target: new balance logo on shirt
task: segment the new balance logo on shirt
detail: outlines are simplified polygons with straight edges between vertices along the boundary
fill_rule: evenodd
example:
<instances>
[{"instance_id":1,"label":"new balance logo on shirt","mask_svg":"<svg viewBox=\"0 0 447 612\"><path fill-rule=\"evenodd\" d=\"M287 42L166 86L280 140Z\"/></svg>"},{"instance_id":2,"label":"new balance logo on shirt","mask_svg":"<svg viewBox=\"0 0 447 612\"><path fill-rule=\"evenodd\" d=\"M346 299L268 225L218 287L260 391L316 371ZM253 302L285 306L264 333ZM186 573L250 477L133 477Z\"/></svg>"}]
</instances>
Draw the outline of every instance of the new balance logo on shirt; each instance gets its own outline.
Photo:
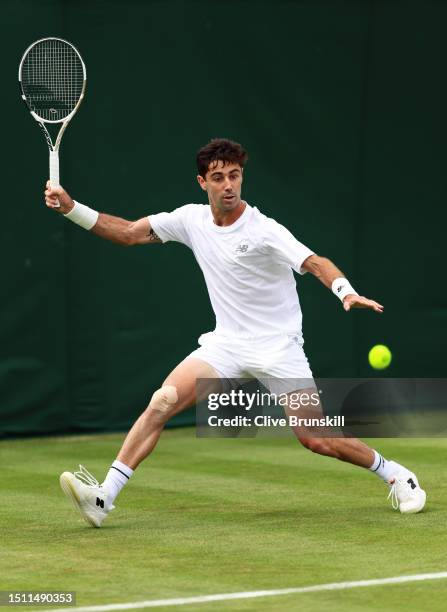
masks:
<instances>
[{"instance_id":1,"label":"new balance logo on shirt","mask_svg":"<svg viewBox=\"0 0 447 612\"><path fill-rule=\"evenodd\" d=\"M241 243L236 249L236 253L246 253L248 250L248 244L244 243Z\"/></svg>"}]
</instances>

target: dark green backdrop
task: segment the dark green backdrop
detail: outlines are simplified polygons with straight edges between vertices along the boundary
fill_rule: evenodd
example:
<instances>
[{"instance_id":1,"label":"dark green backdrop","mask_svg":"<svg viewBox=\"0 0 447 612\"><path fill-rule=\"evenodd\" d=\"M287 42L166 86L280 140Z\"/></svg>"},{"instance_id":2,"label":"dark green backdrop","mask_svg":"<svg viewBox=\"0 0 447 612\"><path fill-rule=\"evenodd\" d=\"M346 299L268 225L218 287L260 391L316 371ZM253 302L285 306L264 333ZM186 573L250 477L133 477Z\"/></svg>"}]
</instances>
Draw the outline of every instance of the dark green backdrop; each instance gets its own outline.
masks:
<instances>
[{"instance_id":1,"label":"dark green backdrop","mask_svg":"<svg viewBox=\"0 0 447 612\"><path fill-rule=\"evenodd\" d=\"M447 3L423 1L391 2L333 1L102 1L10 0L1 2L2 123L3 189L1 259L3 265L0 373L1 405L0 434L127 429L171 369L195 347L198 335L213 328L214 320L200 271L187 247L175 244L124 249L96 238L44 208L42 191L47 175L48 156L43 136L19 99L16 70L24 49L35 39L50 35L65 37L78 46L88 67L87 99L66 132L61 148L61 181L74 197L100 210L131 219L204 199L195 181L194 151L212 137L223 136L241 141L251 154L244 185L245 199L287 226L302 241L340 265L360 292L385 304L384 316L358 311L346 315L337 299L310 276L299 279L307 351L315 376L370 376L366 356L371 344L388 343L394 356L389 376L446 376L444 356L447 316L444 252L446 174L445 137L447 94L445 82Z\"/></svg>"}]
</instances>

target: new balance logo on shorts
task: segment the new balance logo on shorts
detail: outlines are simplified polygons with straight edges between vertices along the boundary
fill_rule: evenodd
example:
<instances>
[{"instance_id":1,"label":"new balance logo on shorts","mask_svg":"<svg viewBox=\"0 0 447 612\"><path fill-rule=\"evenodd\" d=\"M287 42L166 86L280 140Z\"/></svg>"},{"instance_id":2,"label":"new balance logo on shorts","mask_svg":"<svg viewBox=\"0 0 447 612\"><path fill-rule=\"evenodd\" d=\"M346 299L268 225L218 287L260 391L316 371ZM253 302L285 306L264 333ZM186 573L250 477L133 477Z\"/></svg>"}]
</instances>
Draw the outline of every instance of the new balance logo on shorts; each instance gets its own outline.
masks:
<instances>
[{"instance_id":1,"label":"new balance logo on shorts","mask_svg":"<svg viewBox=\"0 0 447 612\"><path fill-rule=\"evenodd\" d=\"M96 499L96 505L102 508L104 508L104 500L103 500L98 497Z\"/></svg>"}]
</instances>

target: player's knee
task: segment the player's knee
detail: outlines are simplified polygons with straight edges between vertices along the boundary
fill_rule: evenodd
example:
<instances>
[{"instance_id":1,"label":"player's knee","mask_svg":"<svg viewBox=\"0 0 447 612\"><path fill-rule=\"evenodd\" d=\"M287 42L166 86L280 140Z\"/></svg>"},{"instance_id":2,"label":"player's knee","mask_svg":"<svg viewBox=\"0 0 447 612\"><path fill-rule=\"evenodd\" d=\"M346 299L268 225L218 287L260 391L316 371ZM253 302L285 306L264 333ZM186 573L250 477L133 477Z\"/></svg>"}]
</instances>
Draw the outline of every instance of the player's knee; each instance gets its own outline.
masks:
<instances>
[{"instance_id":1,"label":"player's knee","mask_svg":"<svg viewBox=\"0 0 447 612\"><path fill-rule=\"evenodd\" d=\"M148 410L151 411L161 417L169 418L178 400L178 395L176 387L171 385L166 385L154 392L149 405Z\"/></svg>"},{"instance_id":2,"label":"player's knee","mask_svg":"<svg viewBox=\"0 0 447 612\"><path fill-rule=\"evenodd\" d=\"M322 455L326 455L331 454L331 450L329 440L324 438L299 438L299 440L303 446L312 452L318 454Z\"/></svg>"}]
</instances>

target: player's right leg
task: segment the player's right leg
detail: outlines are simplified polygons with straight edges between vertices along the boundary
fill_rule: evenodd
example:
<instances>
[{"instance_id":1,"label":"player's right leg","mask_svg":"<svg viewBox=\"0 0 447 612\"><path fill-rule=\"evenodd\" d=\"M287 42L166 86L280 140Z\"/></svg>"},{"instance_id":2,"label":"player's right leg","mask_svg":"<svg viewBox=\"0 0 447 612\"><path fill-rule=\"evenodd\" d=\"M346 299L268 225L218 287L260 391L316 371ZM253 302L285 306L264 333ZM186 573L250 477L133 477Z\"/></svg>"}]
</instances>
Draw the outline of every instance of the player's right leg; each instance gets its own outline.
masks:
<instances>
[{"instance_id":1,"label":"player's right leg","mask_svg":"<svg viewBox=\"0 0 447 612\"><path fill-rule=\"evenodd\" d=\"M148 407L142 414L130 430L118 455L117 459L133 470L152 452L167 421L175 415L194 404L196 400L196 385L197 379L209 379L220 380L219 375L211 365L197 358L188 357L177 366L169 375L164 382L161 388L154 393Z\"/></svg>"},{"instance_id":2,"label":"player's right leg","mask_svg":"<svg viewBox=\"0 0 447 612\"><path fill-rule=\"evenodd\" d=\"M196 379L209 379L211 384L220 380L219 374L211 365L198 358L188 357L175 368L166 379L160 389L155 391L149 404L130 430L119 453L102 485L83 467L76 473L64 472L60 477L61 487L85 520L92 526L99 527L106 516L114 508L113 501L139 464L150 454L155 447L166 423L176 414L194 404L196 400Z\"/></svg>"}]
</instances>

